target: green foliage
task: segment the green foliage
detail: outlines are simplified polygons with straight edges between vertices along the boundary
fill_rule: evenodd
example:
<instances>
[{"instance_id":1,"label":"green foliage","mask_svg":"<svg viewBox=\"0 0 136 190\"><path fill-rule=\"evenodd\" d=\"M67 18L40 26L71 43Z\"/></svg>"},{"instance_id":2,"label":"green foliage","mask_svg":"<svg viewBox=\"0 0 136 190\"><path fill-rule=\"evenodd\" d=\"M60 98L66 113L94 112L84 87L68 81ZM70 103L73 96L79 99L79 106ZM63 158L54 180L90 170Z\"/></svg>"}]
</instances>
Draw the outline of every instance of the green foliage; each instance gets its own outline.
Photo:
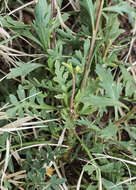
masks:
<instances>
[{"instance_id":1,"label":"green foliage","mask_svg":"<svg viewBox=\"0 0 136 190\"><path fill-rule=\"evenodd\" d=\"M121 15L125 14L124 13L128 14L130 23L133 24L134 24L135 20L135 18L136 14L134 8L130 6L131 5L127 2L121 1L123 2L121 2L116 5L108 7L106 7L102 10L106 11L115 12Z\"/></svg>"},{"instance_id":2,"label":"green foliage","mask_svg":"<svg viewBox=\"0 0 136 190\"><path fill-rule=\"evenodd\" d=\"M105 55L103 56L106 56L108 52L108 50L114 42L120 35L121 34L125 31L124 30L119 28L120 24L116 14L111 14L105 17L106 19L107 25L103 34L104 37L105 35L105 45L106 43Z\"/></svg>"},{"instance_id":3,"label":"green foliage","mask_svg":"<svg viewBox=\"0 0 136 190\"><path fill-rule=\"evenodd\" d=\"M30 29L30 26L25 24L22 22L13 20L10 16L8 16L4 17L0 16L0 21L4 27L9 28L7 29L12 29L16 31L20 31L22 29Z\"/></svg>"},{"instance_id":4,"label":"green foliage","mask_svg":"<svg viewBox=\"0 0 136 190\"><path fill-rule=\"evenodd\" d=\"M52 176L47 186L47 190L52 190L53 189L58 190L61 189L57 186L60 184L64 184L62 183L66 182L66 179L63 178L59 179L56 178L56 175Z\"/></svg>"},{"instance_id":5,"label":"green foliage","mask_svg":"<svg viewBox=\"0 0 136 190\"><path fill-rule=\"evenodd\" d=\"M0 131L0 136L1 168L0 177L2 178L4 168L6 176L2 182L3 188L14 189L20 188L28 190L48 190L75 189L82 178L80 185L81 189L94 190L102 189L105 190L113 189L114 190L135 189L135 183L128 183L128 179L136 177L135 162L131 160L135 158L136 154L135 143L136 138L135 131L135 112L136 98L135 71L130 63L126 63L122 57L123 53L128 51L128 46L132 41L131 33L124 26L124 22L128 22L129 28L134 27L135 18L136 14L134 9L130 3L119 0L110 1L104 1L102 13L99 10L101 1L86 0L72 1L65 7L65 1L60 0L56 1L39 0L34 7L25 8L22 13L26 12L32 16L31 24L26 24L22 21L17 20L18 14L15 10L15 16L10 16L2 11L0 18L1 27L0 30L0 45L5 48L12 39L12 48L4 50L0 47L0 53L4 58L7 57L6 63L11 57L14 64L5 69L5 61L1 60L0 99L0 127L6 127L7 132ZM85 89L81 87L86 68L88 73ZM30 56L26 57L21 56L17 57L22 50ZM7 52L13 48L18 50L16 55ZM11 35L7 40L2 31L4 30ZM48 168L54 169L50 176L46 174ZM31 121L24 121L22 120L31 115ZM7 160L8 151L7 143L10 138L9 151L9 156ZM27 176L16 173L24 170ZM96 28L98 20L98 14L100 14L100 19L99 26ZM25 40L26 47L20 39L21 35ZM134 60L133 49L130 59ZM10 131L13 127L17 130L13 133ZM18 1L19 4L23 5L24 1ZM11 11L14 7L10 3ZM91 67L86 67L88 62ZM91 59L89 56L92 50ZM22 129L27 126L28 129ZM8 72L6 76L3 75Z\"/></svg>"},{"instance_id":6,"label":"green foliage","mask_svg":"<svg viewBox=\"0 0 136 190\"><path fill-rule=\"evenodd\" d=\"M123 81L125 88L125 96L130 97L135 94L136 88L134 79L126 69L122 66L120 66L122 73Z\"/></svg>"},{"instance_id":7,"label":"green foliage","mask_svg":"<svg viewBox=\"0 0 136 190\"><path fill-rule=\"evenodd\" d=\"M47 145L47 153L44 149L40 149L40 151L35 156L34 161L32 161L32 152L31 155L29 151L25 151L24 153L26 154L27 158L25 162L22 164L24 164L23 169L25 169L28 173L26 180L26 189L32 189L32 190L37 188L37 187L42 190L45 187L49 190L53 188L53 189L57 189L59 190L59 184L63 184L67 180L63 178L57 178L57 176L55 175L52 176L50 180L46 183L45 184L45 179L47 178L46 174L46 170L45 165L46 163L46 167L50 165L49 164L52 160L53 162L55 161L55 157L59 155L64 151L58 148L57 148L53 151L50 146Z\"/></svg>"},{"instance_id":8,"label":"green foliage","mask_svg":"<svg viewBox=\"0 0 136 190\"><path fill-rule=\"evenodd\" d=\"M11 69L11 71L8 75L7 77L8 79L15 78L20 76L24 77L34 70L38 68L43 66L44 65L33 63L29 63L25 64L21 62L18 62L16 63L18 67L16 68Z\"/></svg>"},{"instance_id":9,"label":"green foliage","mask_svg":"<svg viewBox=\"0 0 136 190\"><path fill-rule=\"evenodd\" d=\"M49 48L50 39L51 27L51 6L47 4L47 2L43 0L42 0L38 1L38 2L35 7L35 20L33 26L33 27L35 30L45 50Z\"/></svg>"},{"instance_id":10,"label":"green foliage","mask_svg":"<svg viewBox=\"0 0 136 190\"><path fill-rule=\"evenodd\" d=\"M16 96L11 94L10 96L9 96L12 108L9 108L6 113L10 117L16 117L16 113L18 117L24 117L24 114L27 113L31 115L35 114L40 115L42 116L42 112L44 109L44 115L46 115L46 111L52 110L56 110L58 109L53 106L52 106L45 104L44 99L46 96L46 94L41 94L41 92L34 87L30 89L29 90L29 97L26 98L26 93L22 85L19 85L17 92L17 98ZM42 111L38 111L39 110L40 110Z\"/></svg>"},{"instance_id":11,"label":"green foliage","mask_svg":"<svg viewBox=\"0 0 136 190\"><path fill-rule=\"evenodd\" d=\"M89 17L89 20L91 24L92 30L94 30L95 15L95 11L94 6L92 0L88 0L82 1L81 0L79 1L81 6L86 10Z\"/></svg>"}]
</instances>

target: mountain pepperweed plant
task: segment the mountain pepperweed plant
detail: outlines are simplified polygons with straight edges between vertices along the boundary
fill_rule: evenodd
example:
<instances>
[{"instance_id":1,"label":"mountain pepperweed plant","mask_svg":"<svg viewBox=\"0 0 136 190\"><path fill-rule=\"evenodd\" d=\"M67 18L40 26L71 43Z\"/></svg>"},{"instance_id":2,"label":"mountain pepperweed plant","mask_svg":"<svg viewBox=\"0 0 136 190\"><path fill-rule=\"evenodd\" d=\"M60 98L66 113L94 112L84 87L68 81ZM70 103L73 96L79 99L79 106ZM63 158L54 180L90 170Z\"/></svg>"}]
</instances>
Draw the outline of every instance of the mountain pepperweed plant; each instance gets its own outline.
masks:
<instances>
[{"instance_id":1,"label":"mountain pepperweed plant","mask_svg":"<svg viewBox=\"0 0 136 190\"><path fill-rule=\"evenodd\" d=\"M132 190L136 189L136 164L135 160L136 154L136 70L135 42L136 32L136 3L132 0L127 1L119 0L39 0L27 1L23 0L15 1L10 0L8 1L1 1L0 6L0 124L0 190L72 190L72 189L79 190Z\"/></svg>"}]
</instances>

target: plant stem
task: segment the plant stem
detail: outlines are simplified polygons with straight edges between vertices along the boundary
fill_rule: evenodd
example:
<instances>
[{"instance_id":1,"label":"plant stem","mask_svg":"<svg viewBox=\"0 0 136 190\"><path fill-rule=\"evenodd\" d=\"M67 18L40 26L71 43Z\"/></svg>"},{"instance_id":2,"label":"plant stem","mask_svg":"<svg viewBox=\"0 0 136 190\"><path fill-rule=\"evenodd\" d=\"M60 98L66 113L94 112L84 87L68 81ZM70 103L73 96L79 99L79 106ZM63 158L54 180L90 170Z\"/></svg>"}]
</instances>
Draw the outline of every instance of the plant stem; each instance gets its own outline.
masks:
<instances>
[{"instance_id":1,"label":"plant stem","mask_svg":"<svg viewBox=\"0 0 136 190\"><path fill-rule=\"evenodd\" d=\"M72 90L72 94L70 102L70 109L72 115L72 113L73 104L75 92L76 82L76 73L74 71L73 78Z\"/></svg>"},{"instance_id":2,"label":"plant stem","mask_svg":"<svg viewBox=\"0 0 136 190\"><path fill-rule=\"evenodd\" d=\"M94 159L87 147L84 143L83 140L82 141L76 132L74 132L75 135L77 139L80 143L81 145L84 149L88 155L90 159L90 160L93 164L97 166L97 164Z\"/></svg>"},{"instance_id":3,"label":"plant stem","mask_svg":"<svg viewBox=\"0 0 136 190\"><path fill-rule=\"evenodd\" d=\"M127 120L129 116L136 112L136 107L135 105L132 109L132 110L129 111L125 116L114 123L114 125L118 127L119 125Z\"/></svg>"},{"instance_id":4,"label":"plant stem","mask_svg":"<svg viewBox=\"0 0 136 190\"><path fill-rule=\"evenodd\" d=\"M102 11L104 0L102 0L100 4L99 3L99 7L98 11L99 11L97 15L98 15L97 18L95 28L93 31L93 34L91 43L89 53L87 62L86 62L84 74L81 86L81 90L83 90L86 86L86 84L89 72L90 72L91 60L92 55L94 50L94 47L95 43L98 30L98 28L102 12Z\"/></svg>"}]
</instances>

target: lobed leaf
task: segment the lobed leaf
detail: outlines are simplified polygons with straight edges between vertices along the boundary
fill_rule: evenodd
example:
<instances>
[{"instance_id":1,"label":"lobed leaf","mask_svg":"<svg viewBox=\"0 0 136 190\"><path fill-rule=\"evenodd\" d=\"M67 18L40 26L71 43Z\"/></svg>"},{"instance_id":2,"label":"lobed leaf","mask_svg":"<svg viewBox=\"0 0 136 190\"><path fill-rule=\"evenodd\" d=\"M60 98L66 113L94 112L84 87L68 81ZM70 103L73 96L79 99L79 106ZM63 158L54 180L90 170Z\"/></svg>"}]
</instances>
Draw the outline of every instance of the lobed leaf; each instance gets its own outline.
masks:
<instances>
[{"instance_id":1,"label":"lobed leaf","mask_svg":"<svg viewBox=\"0 0 136 190\"><path fill-rule=\"evenodd\" d=\"M34 70L40 67L44 67L43 66L42 64L33 63L29 63L25 64L21 62L18 62L16 63L18 67L17 68L13 68L11 69L9 74L7 76L8 79L14 78L22 76L24 77Z\"/></svg>"}]
</instances>

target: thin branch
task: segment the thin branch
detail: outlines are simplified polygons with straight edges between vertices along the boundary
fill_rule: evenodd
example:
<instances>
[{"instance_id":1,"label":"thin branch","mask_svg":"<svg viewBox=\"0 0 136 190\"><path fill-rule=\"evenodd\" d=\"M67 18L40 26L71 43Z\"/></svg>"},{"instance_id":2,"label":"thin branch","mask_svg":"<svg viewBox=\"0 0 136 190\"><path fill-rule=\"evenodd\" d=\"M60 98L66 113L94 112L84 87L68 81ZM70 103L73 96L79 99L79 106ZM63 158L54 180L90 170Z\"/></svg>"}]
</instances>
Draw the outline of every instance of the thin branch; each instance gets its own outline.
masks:
<instances>
[{"instance_id":1,"label":"thin branch","mask_svg":"<svg viewBox=\"0 0 136 190\"><path fill-rule=\"evenodd\" d=\"M120 124L125 122L129 117L130 116L134 113L136 112L136 106L134 106L131 111L127 113L124 117L115 122L114 125L118 127Z\"/></svg>"},{"instance_id":2,"label":"thin branch","mask_svg":"<svg viewBox=\"0 0 136 190\"><path fill-rule=\"evenodd\" d=\"M131 53L134 43L136 39L136 37L133 37L130 44L129 50L125 60L126 63ZM136 34L136 19L135 22L133 30L133 36Z\"/></svg>"},{"instance_id":3,"label":"thin branch","mask_svg":"<svg viewBox=\"0 0 136 190\"><path fill-rule=\"evenodd\" d=\"M62 18L60 9L58 5L57 0L54 0L54 4L57 11L57 15L62 28L66 29L65 30L69 29L71 32L72 34L76 35L76 33L75 33L68 28L66 24L64 22Z\"/></svg>"},{"instance_id":4,"label":"thin branch","mask_svg":"<svg viewBox=\"0 0 136 190\"><path fill-rule=\"evenodd\" d=\"M39 2L37 0L33 0L33 1L27 3L21 6L16 9L15 9L12 11L8 13L8 17L9 16L18 11L26 7L36 3Z\"/></svg>"}]
</instances>

